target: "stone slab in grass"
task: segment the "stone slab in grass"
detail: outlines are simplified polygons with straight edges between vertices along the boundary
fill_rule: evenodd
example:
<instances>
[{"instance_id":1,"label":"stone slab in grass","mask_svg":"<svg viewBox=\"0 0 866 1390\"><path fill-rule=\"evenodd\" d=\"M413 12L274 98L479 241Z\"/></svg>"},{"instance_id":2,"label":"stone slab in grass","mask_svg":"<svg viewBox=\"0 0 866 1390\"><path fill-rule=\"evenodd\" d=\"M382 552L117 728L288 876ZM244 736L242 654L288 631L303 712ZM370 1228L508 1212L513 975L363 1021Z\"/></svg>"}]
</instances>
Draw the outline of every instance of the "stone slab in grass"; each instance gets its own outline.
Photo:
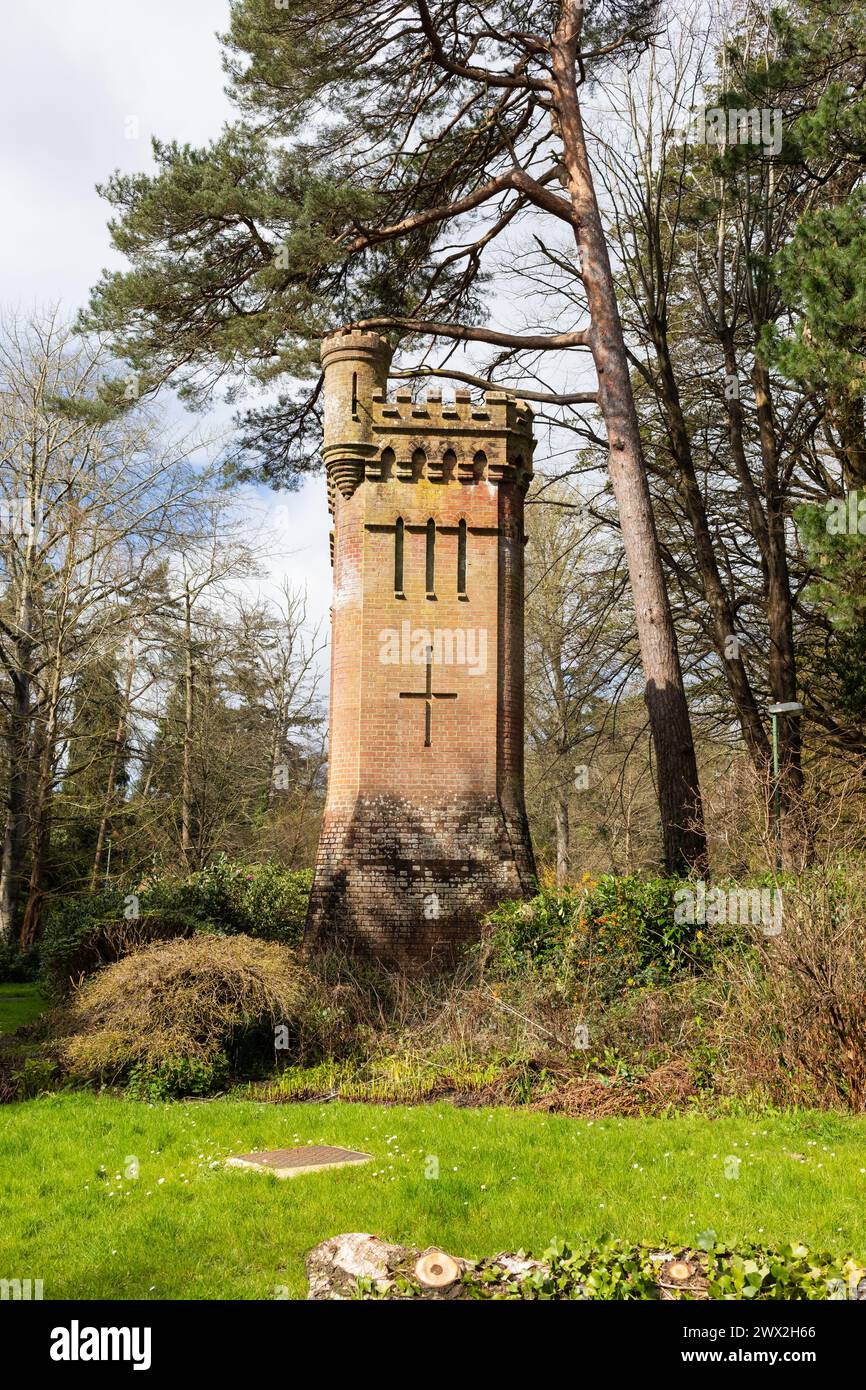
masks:
<instances>
[{"instance_id":1,"label":"stone slab in grass","mask_svg":"<svg viewBox=\"0 0 866 1390\"><path fill-rule=\"evenodd\" d=\"M353 1165L370 1161L371 1155L334 1146L310 1146L255 1152L230 1158L225 1165L272 1173L279 1178L291 1178L304 1173Z\"/></svg>"}]
</instances>

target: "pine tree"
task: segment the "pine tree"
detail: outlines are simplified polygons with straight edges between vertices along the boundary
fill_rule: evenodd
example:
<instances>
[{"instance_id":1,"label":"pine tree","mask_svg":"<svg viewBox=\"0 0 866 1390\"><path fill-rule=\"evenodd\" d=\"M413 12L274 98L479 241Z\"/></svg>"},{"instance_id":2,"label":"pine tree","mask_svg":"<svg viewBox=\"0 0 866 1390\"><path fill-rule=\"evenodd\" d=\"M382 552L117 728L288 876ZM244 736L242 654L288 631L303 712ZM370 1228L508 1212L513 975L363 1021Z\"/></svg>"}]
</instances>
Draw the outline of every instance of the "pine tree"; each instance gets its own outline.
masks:
<instances>
[{"instance_id":1,"label":"pine tree","mask_svg":"<svg viewBox=\"0 0 866 1390\"><path fill-rule=\"evenodd\" d=\"M586 351L599 377L597 391L521 392L551 404L597 404L607 427L610 469L631 581L657 766L667 865L672 869L703 861L705 846L697 768L677 644L657 537L615 288L596 195L581 106L583 88L610 62L627 63L645 47L657 21L658 0L564 0L558 5L502 0L481 8L451 0L414 0L408 7L384 0L236 0L225 42L226 66L240 119L204 150L156 142L157 174L113 176L102 190L116 211L113 243L132 263L131 271L103 275L84 323L108 331L145 388L173 377L191 402L205 400L216 385L300 380L300 387L244 417L236 468L290 486L315 462L321 412L316 340L329 329L349 324L385 331L400 345L434 342L487 344L519 373L526 354ZM561 332L505 332L481 325L489 252L525 224L567 231L581 286L583 327L573 327L574 305L567 299L555 312L568 320Z\"/></svg>"}]
</instances>

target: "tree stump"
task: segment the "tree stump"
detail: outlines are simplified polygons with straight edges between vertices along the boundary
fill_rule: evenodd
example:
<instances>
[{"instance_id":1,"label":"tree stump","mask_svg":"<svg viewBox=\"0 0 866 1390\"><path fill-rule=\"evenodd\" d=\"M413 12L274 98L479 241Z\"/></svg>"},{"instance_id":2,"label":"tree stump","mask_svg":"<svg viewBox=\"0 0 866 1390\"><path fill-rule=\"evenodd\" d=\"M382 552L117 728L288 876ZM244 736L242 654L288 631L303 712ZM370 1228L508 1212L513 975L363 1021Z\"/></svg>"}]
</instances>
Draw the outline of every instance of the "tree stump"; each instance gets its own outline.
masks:
<instances>
[{"instance_id":1,"label":"tree stump","mask_svg":"<svg viewBox=\"0 0 866 1390\"><path fill-rule=\"evenodd\" d=\"M384 1293L392 1284L394 1270L411 1262L413 1253L404 1247L388 1244L373 1235L365 1233L348 1233L328 1239L308 1253L304 1262L309 1284L308 1300L346 1300L354 1297L359 1279L370 1280L379 1291Z\"/></svg>"}]
</instances>

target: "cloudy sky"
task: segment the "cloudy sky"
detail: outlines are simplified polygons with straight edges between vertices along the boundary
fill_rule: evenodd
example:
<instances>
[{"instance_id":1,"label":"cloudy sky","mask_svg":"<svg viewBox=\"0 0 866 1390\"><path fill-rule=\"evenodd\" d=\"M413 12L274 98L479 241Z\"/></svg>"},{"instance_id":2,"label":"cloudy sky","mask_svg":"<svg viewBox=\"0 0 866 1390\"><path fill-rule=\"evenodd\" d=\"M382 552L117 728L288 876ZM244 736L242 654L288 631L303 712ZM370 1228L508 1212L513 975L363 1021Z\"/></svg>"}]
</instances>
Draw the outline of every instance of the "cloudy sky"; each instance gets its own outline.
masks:
<instances>
[{"instance_id":1,"label":"cloudy sky","mask_svg":"<svg viewBox=\"0 0 866 1390\"><path fill-rule=\"evenodd\" d=\"M106 226L108 210L94 189L115 168L132 171L150 168L150 135L203 145L232 113L224 94L217 33L227 26L228 0L28 0L4 7L3 50L0 60L0 177L5 215L0 220L0 303L7 311L60 302L71 314L82 305L103 267L123 264L111 249ZM325 620L330 602L329 529L324 483L317 479L297 494L276 495L266 489L250 490L235 502L250 534L264 532L263 548L274 583L285 577L307 587L312 612ZM215 412L214 424L227 422L229 412ZM175 416L180 409L167 399L165 406Z\"/></svg>"},{"instance_id":2,"label":"cloudy sky","mask_svg":"<svg viewBox=\"0 0 866 1390\"><path fill-rule=\"evenodd\" d=\"M225 96L217 33L228 27L228 0L26 0L5 7L0 72L0 175L5 215L0 221L0 307L22 311L59 302L73 316L104 267L124 264L111 248L106 225L109 210L94 188L115 169L134 171L151 169L150 136L204 145L234 113ZM234 498L240 522L255 541L274 586L284 579L307 589L310 616L326 626L330 603L329 524L323 479L314 479L297 494L276 494L265 488L248 489ZM546 440L541 430L536 460L573 456L574 440ZM188 428L198 423L164 392L164 410ZM223 407L203 422L206 432L228 426L232 413ZM506 328L516 328L506 304L493 296L491 310ZM592 382L574 374L577 368L573 354L568 363L570 389L582 389ZM452 357L453 366L479 370L471 355Z\"/></svg>"}]
</instances>

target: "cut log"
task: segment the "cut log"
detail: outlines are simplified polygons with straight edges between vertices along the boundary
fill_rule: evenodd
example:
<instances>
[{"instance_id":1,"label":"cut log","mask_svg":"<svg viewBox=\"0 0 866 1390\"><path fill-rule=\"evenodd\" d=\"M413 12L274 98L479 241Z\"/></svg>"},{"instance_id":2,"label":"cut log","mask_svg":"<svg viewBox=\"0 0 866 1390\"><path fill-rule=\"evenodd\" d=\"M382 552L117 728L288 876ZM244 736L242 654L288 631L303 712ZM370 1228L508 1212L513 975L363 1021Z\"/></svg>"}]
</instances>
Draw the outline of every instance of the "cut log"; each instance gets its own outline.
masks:
<instances>
[{"instance_id":1,"label":"cut log","mask_svg":"<svg viewBox=\"0 0 866 1390\"><path fill-rule=\"evenodd\" d=\"M415 1275L421 1285L428 1288L441 1289L451 1287L461 1276L461 1265L449 1255L437 1249L433 1249L421 1255L416 1262L414 1268Z\"/></svg>"}]
</instances>

